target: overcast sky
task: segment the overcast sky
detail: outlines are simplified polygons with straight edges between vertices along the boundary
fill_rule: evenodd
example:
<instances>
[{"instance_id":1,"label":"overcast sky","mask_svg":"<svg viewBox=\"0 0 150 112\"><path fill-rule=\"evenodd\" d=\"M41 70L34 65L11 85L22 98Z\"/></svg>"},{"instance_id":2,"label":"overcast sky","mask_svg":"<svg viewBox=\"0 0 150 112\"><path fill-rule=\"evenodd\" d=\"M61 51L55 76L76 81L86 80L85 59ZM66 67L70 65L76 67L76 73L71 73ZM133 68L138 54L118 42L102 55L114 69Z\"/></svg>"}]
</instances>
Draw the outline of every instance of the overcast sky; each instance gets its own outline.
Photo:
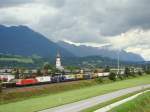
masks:
<instances>
[{"instance_id":1,"label":"overcast sky","mask_svg":"<svg viewBox=\"0 0 150 112\"><path fill-rule=\"evenodd\" d=\"M137 53L144 57L146 60L150 60L150 0L0 0L0 24L7 25L26 25L35 30L41 33L50 39L54 41L63 40L75 43L96 46L111 45L115 48L124 49L127 51Z\"/></svg>"}]
</instances>

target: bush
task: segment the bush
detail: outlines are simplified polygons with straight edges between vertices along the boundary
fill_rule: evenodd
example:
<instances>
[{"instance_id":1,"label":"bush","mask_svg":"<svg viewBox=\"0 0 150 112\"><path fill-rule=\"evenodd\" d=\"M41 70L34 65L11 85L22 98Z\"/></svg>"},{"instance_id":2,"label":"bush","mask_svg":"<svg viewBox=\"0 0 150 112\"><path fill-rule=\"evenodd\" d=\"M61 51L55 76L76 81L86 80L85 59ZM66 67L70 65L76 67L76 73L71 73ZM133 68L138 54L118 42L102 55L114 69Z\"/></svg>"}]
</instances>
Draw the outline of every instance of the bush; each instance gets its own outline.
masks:
<instances>
[{"instance_id":1,"label":"bush","mask_svg":"<svg viewBox=\"0 0 150 112\"><path fill-rule=\"evenodd\" d=\"M124 72L125 77L129 77L131 75L130 70L127 66L125 69L125 74Z\"/></svg>"},{"instance_id":2,"label":"bush","mask_svg":"<svg viewBox=\"0 0 150 112\"><path fill-rule=\"evenodd\" d=\"M125 78L120 74L119 73L118 77L121 81L122 80Z\"/></svg>"},{"instance_id":3,"label":"bush","mask_svg":"<svg viewBox=\"0 0 150 112\"><path fill-rule=\"evenodd\" d=\"M98 83L102 83L103 82L103 78L101 77L99 77L94 80Z\"/></svg>"},{"instance_id":4,"label":"bush","mask_svg":"<svg viewBox=\"0 0 150 112\"><path fill-rule=\"evenodd\" d=\"M130 76L135 77L137 76L134 74L130 74Z\"/></svg>"},{"instance_id":5,"label":"bush","mask_svg":"<svg viewBox=\"0 0 150 112\"><path fill-rule=\"evenodd\" d=\"M138 75L141 76L143 75L141 71L138 71Z\"/></svg>"},{"instance_id":6,"label":"bush","mask_svg":"<svg viewBox=\"0 0 150 112\"><path fill-rule=\"evenodd\" d=\"M116 81L116 74L114 73L110 73L109 78L111 80Z\"/></svg>"},{"instance_id":7,"label":"bush","mask_svg":"<svg viewBox=\"0 0 150 112\"><path fill-rule=\"evenodd\" d=\"M104 70L104 72L110 72L110 67L108 66L106 66Z\"/></svg>"},{"instance_id":8,"label":"bush","mask_svg":"<svg viewBox=\"0 0 150 112\"><path fill-rule=\"evenodd\" d=\"M0 94L2 91L2 85L0 81Z\"/></svg>"},{"instance_id":9,"label":"bush","mask_svg":"<svg viewBox=\"0 0 150 112\"><path fill-rule=\"evenodd\" d=\"M150 74L150 70L148 70L144 72L147 74Z\"/></svg>"}]
</instances>

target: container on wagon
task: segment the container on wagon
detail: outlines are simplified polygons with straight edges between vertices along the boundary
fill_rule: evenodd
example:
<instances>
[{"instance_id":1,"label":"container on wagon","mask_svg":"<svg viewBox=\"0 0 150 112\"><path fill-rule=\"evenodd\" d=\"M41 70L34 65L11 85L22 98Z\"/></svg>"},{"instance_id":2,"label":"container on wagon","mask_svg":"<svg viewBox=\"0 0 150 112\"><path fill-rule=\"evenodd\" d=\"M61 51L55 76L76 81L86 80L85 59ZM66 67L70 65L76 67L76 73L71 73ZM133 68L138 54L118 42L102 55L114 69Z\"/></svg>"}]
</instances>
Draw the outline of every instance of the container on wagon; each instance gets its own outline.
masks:
<instances>
[{"instance_id":1,"label":"container on wagon","mask_svg":"<svg viewBox=\"0 0 150 112\"><path fill-rule=\"evenodd\" d=\"M91 79L92 78L92 74L87 73L83 75L83 78L86 79Z\"/></svg>"},{"instance_id":2,"label":"container on wagon","mask_svg":"<svg viewBox=\"0 0 150 112\"><path fill-rule=\"evenodd\" d=\"M40 83L48 83L49 82L50 84L51 80L51 76L38 76L40 77L36 77L36 80Z\"/></svg>"},{"instance_id":3,"label":"container on wagon","mask_svg":"<svg viewBox=\"0 0 150 112\"><path fill-rule=\"evenodd\" d=\"M66 80L75 80L76 79L75 74L72 74L68 75L64 75Z\"/></svg>"},{"instance_id":4,"label":"container on wagon","mask_svg":"<svg viewBox=\"0 0 150 112\"><path fill-rule=\"evenodd\" d=\"M105 77L109 76L110 73L108 72L101 72L103 73L98 73L98 77Z\"/></svg>"},{"instance_id":5,"label":"container on wagon","mask_svg":"<svg viewBox=\"0 0 150 112\"><path fill-rule=\"evenodd\" d=\"M92 78L97 78L98 77L98 73L92 73Z\"/></svg>"},{"instance_id":6,"label":"container on wagon","mask_svg":"<svg viewBox=\"0 0 150 112\"><path fill-rule=\"evenodd\" d=\"M58 82L62 82L66 81L66 79L64 75L55 75L51 77L51 82L58 83Z\"/></svg>"},{"instance_id":7,"label":"container on wagon","mask_svg":"<svg viewBox=\"0 0 150 112\"><path fill-rule=\"evenodd\" d=\"M15 78L15 76L14 75L6 74L2 74L4 75L0 75L0 80L5 82L9 82L11 80Z\"/></svg>"},{"instance_id":8,"label":"container on wagon","mask_svg":"<svg viewBox=\"0 0 150 112\"><path fill-rule=\"evenodd\" d=\"M77 80L82 79L83 79L83 74L77 74L75 75Z\"/></svg>"}]
</instances>

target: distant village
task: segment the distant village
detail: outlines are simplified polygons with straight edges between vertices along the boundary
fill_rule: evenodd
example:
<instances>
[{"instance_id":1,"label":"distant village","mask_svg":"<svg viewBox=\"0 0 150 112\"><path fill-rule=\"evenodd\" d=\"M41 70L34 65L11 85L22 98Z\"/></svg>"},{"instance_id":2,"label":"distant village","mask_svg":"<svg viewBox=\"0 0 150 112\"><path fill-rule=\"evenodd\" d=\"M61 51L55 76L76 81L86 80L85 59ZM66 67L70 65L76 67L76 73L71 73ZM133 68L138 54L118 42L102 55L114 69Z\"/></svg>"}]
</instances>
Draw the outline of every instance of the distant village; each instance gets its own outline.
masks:
<instances>
[{"instance_id":1,"label":"distant village","mask_svg":"<svg viewBox=\"0 0 150 112\"><path fill-rule=\"evenodd\" d=\"M34 69L16 68L0 68L0 80L3 84L3 85L7 87L14 86L30 85L40 83L50 83L55 82L53 83L67 81L80 80L87 79L91 79L99 77L109 77L113 72L114 76L115 77L121 77L121 76L129 74L128 72L133 73L131 74L136 73L141 74L143 73L143 69L141 68L134 68L136 67L128 68L111 68L108 66L107 66L104 68L97 68L93 69L87 68L79 68L73 67L67 68L63 67L61 60L61 56L59 52L58 51L56 58L56 63L55 67L50 66L49 64L45 64L43 68L39 69Z\"/></svg>"}]
</instances>

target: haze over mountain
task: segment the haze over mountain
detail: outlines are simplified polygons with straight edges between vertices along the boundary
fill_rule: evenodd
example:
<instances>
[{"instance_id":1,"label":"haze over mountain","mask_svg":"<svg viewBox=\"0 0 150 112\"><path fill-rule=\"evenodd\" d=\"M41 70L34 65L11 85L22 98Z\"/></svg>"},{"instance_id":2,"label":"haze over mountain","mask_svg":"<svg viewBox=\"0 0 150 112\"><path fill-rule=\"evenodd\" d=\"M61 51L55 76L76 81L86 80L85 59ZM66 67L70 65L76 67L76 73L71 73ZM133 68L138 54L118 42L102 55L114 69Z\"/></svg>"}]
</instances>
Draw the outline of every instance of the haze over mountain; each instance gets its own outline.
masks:
<instances>
[{"instance_id":1,"label":"haze over mountain","mask_svg":"<svg viewBox=\"0 0 150 112\"><path fill-rule=\"evenodd\" d=\"M74 55L63 48L60 47L55 43L46 38L42 35L41 34L36 32L25 26L14 26L8 27L1 25L0 26L0 53L7 54L19 55L26 56L37 55L43 57L55 57L58 50L61 51L61 54L66 57L71 57Z\"/></svg>"},{"instance_id":2,"label":"haze over mountain","mask_svg":"<svg viewBox=\"0 0 150 112\"><path fill-rule=\"evenodd\" d=\"M80 57L93 56L99 56L106 57L114 59L117 59L118 57L117 55L118 51L116 50L110 49L111 46L97 47L86 46L84 45L77 46L73 44L69 44L69 43L63 41L59 41L58 44L62 47L66 49L75 55ZM122 50L119 52L120 60L127 61L143 61L144 59L140 56L137 54L127 52L123 50Z\"/></svg>"}]
</instances>

